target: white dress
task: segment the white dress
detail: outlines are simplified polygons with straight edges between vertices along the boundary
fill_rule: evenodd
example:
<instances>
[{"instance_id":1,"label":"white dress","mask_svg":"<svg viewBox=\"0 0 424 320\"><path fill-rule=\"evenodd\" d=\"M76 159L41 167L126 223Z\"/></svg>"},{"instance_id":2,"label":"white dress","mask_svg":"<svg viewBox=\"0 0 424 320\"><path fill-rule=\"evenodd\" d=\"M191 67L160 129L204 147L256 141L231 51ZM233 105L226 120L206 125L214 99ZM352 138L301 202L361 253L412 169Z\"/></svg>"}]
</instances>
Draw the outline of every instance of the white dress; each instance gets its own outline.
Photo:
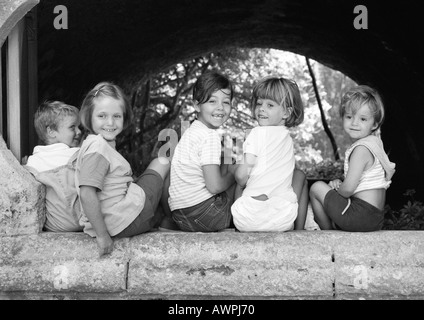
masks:
<instances>
[{"instance_id":1,"label":"white dress","mask_svg":"<svg viewBox=\"0 0 424 320\"><path fill-rule=\"evenodd\" d=\"M235 226L240 231L287 231L293 229L298 209L297 197L292 188L292 180L295 163L293 143L287 128L283 126L265 126L254 128L249 135L243 145L243 152L253 154L257 156L257 163L253 168L248 179L246 187L241 197L235 201L231 209ZM263 201L257 200L251 197L263 194L267 196L269 200Z\"/></svg>"}]
</instances>

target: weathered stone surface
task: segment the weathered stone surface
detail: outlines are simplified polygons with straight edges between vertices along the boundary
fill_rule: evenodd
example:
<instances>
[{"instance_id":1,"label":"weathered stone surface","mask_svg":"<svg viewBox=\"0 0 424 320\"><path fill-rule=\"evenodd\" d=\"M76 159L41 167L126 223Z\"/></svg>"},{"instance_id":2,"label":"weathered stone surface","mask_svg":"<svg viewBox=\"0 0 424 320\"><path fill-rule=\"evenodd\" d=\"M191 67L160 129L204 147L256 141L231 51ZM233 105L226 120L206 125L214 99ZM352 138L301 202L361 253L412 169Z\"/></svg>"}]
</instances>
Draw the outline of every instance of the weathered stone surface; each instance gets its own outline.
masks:
<instances>
[{"instance_id":1,"label":"weathered stone surface","mask_svg":"<svg viewBox=\"0 0 424 320\"><path fill-rule=\"evenodd\" d=\"M348 236L338 233L334 234L335 278L335 290L338 297L361 296L365 297L370 296L424 296L424 233L419 231L382 231L373 233L353 233Z\"/></svg>"},{"instance_id":2,"label":"weathered stone surface","mask_svg":"<svg viewBox=\"0 0 424 320\"><path fill-rule=\"evenodd\" d=\"M9 34L12 29L20 19L22 19L29 10L33 7L39 3L39 0L0 0L0 46L1 46Z\"/></svg>"},{"instance_id":3,"label":"weathered stone surface","mask_svg":"<svg viewBox=\"0 0 424 320\"><path fill-rule=\"evenodd\" d=\"M6 144L1 134L0 135L0 150L8 149Z\"/></svg>"},{"instance_id":4,"label":"weathered stone surface","mask_svg":"<svg viewBox=\"0 0 424 320\"><path fill-rule=\"evenodd\" d=\"M0 299L18 298L77 299L172 299L176 297L180 299L195 298L200 299L219 298L332 299L424 299L424 256L422 231L385 231L369 233L354 233L335 231L294 231L285 233L245 233L233 232L211 233L178 233L152 232L127 239L116 240L113 254L98 258L96 240L82 233L42 233L35 235L0 237Z\"/></svg>"},{"instance_id":5,"label":"weathered stone surface","mask_svg":"<svg viewBox=\"0 0 424 320\"><path fill-rule=\"evenodd\" d=\"M24 291L49 293L54 292L85 292L96 293L103 292L110 293L124 291L126 287L126 274L128 259L127 253L128 239L123 239L115 241L113 253L105 258L99 258L95 239L83 233L42 233L38 235L7 237L0 238L0 291L7 292Z\"/></svg>"},{"instance_id":6,"label":"weathered stone surface","mask_svg":"<svg viewBox=\"0 0 424 320\"><path fill-rule=\"evenodd\" d=\"M34 177L25 169L21 165L7 148L1 135L0 136L0 237L6 235L10 235L31 234L40 232L43 226L45 219L45 187L36 181Z\"/></svg>"},{"instance_id":7,"label":"weathered stone surface","mask_svg":"<svg viewBox=\"0 0 424 320\"><path fill-rule=\"evenodd\" d=\"M195 234L185 233L156 233L133 238L131 242L131 260L128 277L128 293L140 295L152 294L161 295L198 295L250 297L261 296L265 297L316 296L332 298L333 292L333 264L331 258L331 247L327 233L310 233L304 232L272 233L252 233L224 232L211 234L199 233Z\"/></svg>"}]
</instances>

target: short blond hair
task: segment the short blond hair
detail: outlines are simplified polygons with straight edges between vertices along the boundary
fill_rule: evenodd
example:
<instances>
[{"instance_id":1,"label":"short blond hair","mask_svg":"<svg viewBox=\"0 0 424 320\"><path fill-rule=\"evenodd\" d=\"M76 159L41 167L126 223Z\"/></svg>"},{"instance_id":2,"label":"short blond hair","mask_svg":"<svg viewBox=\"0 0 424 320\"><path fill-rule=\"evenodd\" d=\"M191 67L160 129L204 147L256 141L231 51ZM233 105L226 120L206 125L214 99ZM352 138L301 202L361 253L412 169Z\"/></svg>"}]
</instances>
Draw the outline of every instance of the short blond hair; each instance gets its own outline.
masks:
<instances>
[{"instance_id":1,"label":"short blond hair","mask_svg":"<svg viewBox=\"0 0 424 320\"><path fill-rule=\"evenodd\" d=\"M78 117L80 111L75 106L69 105L61 101L46 101L40 104L34 115L34 126L37 134L40 140L45 144L49 144L48 136L47 132L47 128L57 131L60 123L65 117L70 116L74 116Z\"/></svg>"},{"instance_id":2,"label":"short blond hair","mask_svg":"<svg viewBox=\"0 0 424 320\"><path fill-rule=\"evenodd\" d=\"M343 118L347 111L351 110L352 113L356 113L364 104L368 105L374 117L374 121L377 125L374 131L378 130L384 122L385 114L384 105L382 99L376 90L368 86L364 85L360 85L353 88L344 94L342 98L339 112L341 117Z\"/></svg>"}]
</instances>

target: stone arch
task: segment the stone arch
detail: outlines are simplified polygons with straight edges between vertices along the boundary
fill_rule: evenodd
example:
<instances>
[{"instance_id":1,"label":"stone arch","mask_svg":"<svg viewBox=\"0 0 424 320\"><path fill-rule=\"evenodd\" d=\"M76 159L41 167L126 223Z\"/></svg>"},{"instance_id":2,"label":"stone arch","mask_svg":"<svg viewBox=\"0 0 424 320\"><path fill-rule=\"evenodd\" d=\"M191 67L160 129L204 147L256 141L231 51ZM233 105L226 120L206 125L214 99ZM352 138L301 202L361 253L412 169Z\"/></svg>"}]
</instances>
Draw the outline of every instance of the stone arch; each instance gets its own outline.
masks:
<instances>
[{"instance_id":1,"label":"stone arch","mask_svg":"<svg viewBox=\"0 0 424 320\"><path fill-rule=\"evenodd\" d=\"M377 3L371 0L361 2L368 10L368 30L358 30L353 27L355 1L351 0L340 2L296 0L269 1L243 0L238 1L208 0L196 2L155 0L145 1L128 0L124 2L116 0L93 1L44 0L38 5L39 31L39 100L51 97L65 100L78 105L81 101L84 93L98 81L111 80L122 84L139 79L139 74L156 72L182 60L213 50L230 46L253 47L272 47L305 55L346 74L357 82L371 85L378 89L386 102L387 116L383 129L383 139L393 161L397 163L397 172L389 192L403 201L401 194L408 188L416 188L422 194L424 187L424 146L420 139L424 113L420 106L424 98L423 63L422 59L423 45L417 40L423 38L423 31L419 25L421 11L416 2L406 3L401 6ZM53 26L53 7L60 4L67 6L69 14L69 30L55 30ZM13 1L20 4L32 4L38 1Z\"/></svg>"},{"instance_id":2,"label":"stone arch","mask_svg":"<svg viewBox=\"0 0 424 320\"><path fill-rule=\"evenodd\" d=\"M39 0L15 0L11 1L5 0L0 0L0 47L4 42L13 28L25 15L28 12L39 3Z\"/></svg>"}]
</instances>

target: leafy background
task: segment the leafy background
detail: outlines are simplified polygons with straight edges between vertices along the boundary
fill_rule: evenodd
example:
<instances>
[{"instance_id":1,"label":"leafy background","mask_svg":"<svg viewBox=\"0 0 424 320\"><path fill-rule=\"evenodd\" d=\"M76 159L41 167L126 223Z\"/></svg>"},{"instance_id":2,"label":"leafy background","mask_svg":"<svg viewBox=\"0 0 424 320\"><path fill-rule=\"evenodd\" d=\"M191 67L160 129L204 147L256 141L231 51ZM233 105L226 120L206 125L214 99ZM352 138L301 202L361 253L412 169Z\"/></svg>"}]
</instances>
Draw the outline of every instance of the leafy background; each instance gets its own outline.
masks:
<instances>
[{"instance_id":1,"label":"leafy background","mask_svg":"<svg viewBox=\"0 0 424 320\"><path fill-rule=\"evenodd\" d=\"M140 174L155 155L160 144L157 138L160 131L165 128L171 128L180 133L181 121L193 120L195 115L191 97L191 89L197 77L207 69L216 69L228 75L235 84L235 104L229 120L225 123L221 132L236 138L243 137L246 129L256 126L256 122L252 119L249 107L250 96L254 83L260 78L271 75L286 77L297 81L305 107L305 119L301 125L290 130L294 140L297 165L311 176L322 177L322 172L310 170L326 159L326 164L332 163L336 160L330 140L324 131L316 96L314 92L311 76L305 61L305 57L291 53L272 49L236 48L212 53L177 64L168 70L151 76L136 85L126 89L131 98L135 117L134 127L118 142L118 148L130 161L136 174ZM344 91L356 83L343 74L311 60L311 63L319 91L319 97L326 116L326 120L335 138L341 158L349 143L343 135L338 113L338 105Z\"/></svg>"},{"instance_id":2,"label":"leafy background","mask_svg":"<svg viewBox=\"0 0 424 320\"><path fill-rule=\"evenodd\" d=\"M249 107L250 96L254 83L265 76L273 75L293 79L298 84L305 107L305 117L303 123L297 127L290 129L294 141L297 166L304 171L310 180L318 179L329 180L342 177L344 153L350 142L344 135L338 114L341 97L346 90L356 85L354 81L342 73L302 56L289 52L271 49L249 48L226 48L221 51L213 52L181 62L157 74L143 75L138 82L134 82L128 87L123 88L130 97L135 117L133 125L118 141L117 149L130 163L136 176L140 175L157 154L158 150L165 142L158 140L159 131L167 128L174 129L180 137L182 121L193 121L195 116L191 95L192 87L198 76L209 69L216 69L227 75L235 83L235 103L229 120L225 123L220 131L224 136L233 138L234 149L242 147L236 141L243 141L245 130L256 126L256 122L252 119ZM393 209L386 204L384 229L399 230L424 230L424 207L422 203L414 199L415 189L405 191L406 203L401 209Z\"/></svg>"}]
</instances>

